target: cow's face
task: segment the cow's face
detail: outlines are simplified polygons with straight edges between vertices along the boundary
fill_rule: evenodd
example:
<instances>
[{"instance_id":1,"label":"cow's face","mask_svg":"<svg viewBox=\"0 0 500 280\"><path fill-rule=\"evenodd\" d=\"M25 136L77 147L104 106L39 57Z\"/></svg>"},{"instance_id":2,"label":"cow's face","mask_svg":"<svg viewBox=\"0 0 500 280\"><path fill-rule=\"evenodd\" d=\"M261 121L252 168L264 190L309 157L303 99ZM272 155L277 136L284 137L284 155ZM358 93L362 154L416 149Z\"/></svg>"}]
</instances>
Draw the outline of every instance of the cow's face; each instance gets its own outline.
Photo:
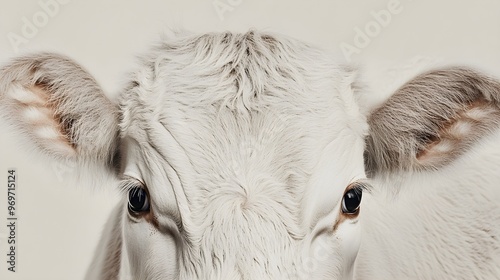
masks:
<instances>
[{"instance_id":1,"label":"cow's face","mask_svg":"<svg viewBox=\"0 0 500 280\"><path fill-rule=\"evenodd\" d=\"M353 94L353 73L340 67L320 52L301 44L264 35L250 33L243 35L219 34L192 38L162 45L145 61L121 99L122 169L124 242L133 279L251 279L345 279L350 273L360 242L359 206L364 187L363 150L364 119L359 113Z\"/></svg>"},{"instance_id":2,"label":"cow's face","mask_svg":"<svg viewBox=\"0 0 500 280\"><path fill-rule=\"evenodd\" d=\"M293 40L250 32L246 34L212 34L195 37L182 37L161 43L143 61L121 96L119 106L112 106L88 74L73 62L59 56L46 54L18 59L2 71L6 77L2 83L8 112L15 115L14 121L27 131L38 146L51 155L80 163L81 168L98 167L119 178L123 201L115 213L99 262L94 269L105 271L100 276L107 279L118 275L141 279L349 279L359 246L360 234L361 196L366 188L363 157L366 120L359 112L354 96L355 74L351 69L341 66L323 52Z\"/></svg>"},{"instance_id":3,"label":"cow's face","mask_svg":"<svg viewBox=\"0 0 500 280\"><path fill-rule=\"evenodd\" d=\"M364 164L371 176L385 179L394 175L400 179L406 171L437 169L451 163L482 136L498 127L500 82L465 68L453 68L431 71L418 76L401 87L380 107L372 111L367 122L356 104L355 74L320 51L290 39L250 33L244 34L211 34L200 36L183 36L160 43L143 61L120 96L119 107L110 102L90 75L73 61L58 55L44 53L17 58L0 70L0 114L7 119L42 152L57 159L76 163L82 179L88 175L99 183L105 178L118 178L123 200L111 217L86 279L351 279L360 242L360 217L364 214L361 196L366 188ZM356 261L356 272L368 273L379 267L364 267ZM373 244L363 243L363 250Z\"/></svg>"}]
</instances>

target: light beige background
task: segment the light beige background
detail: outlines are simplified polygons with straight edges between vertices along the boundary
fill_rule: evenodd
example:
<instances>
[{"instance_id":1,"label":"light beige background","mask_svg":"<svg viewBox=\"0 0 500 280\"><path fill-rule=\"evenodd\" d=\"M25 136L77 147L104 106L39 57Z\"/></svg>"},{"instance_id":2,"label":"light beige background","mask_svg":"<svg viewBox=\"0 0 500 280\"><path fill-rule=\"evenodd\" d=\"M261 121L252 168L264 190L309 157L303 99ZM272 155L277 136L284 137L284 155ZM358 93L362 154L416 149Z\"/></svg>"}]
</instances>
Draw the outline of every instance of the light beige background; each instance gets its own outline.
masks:
<instances>
[{"instance_id":1,"label":"light beige background","mask_svg":"<svg viewBox=\"0 0 500 280\"><path fill-rule=\"evenodd\" d=\"M127 0L120 1L72 0L58 5L59 10L48 17L45 25L38 28L36 34L19 45L18 53L8 39L14 33L22 37L23 17L33 23L33 17L45 13L38 0L20 1L0 0L0 63L4 63L10 58L23 53L39 50L56 51L73 57L92 73L111 97L117 94L126 79L126 73L134 67L134 57L144 51L159 38L159 34L168 29L182 28L197 32L222 31L245 31L251 28L282 33L298 38L332 51L345 58L340 47L343 43L353 45L356 34L355 28L363 29L374 22L373 12L377 12L399 1L399 12L392 15L390 22L370 38L370 43L351 57L353 62L368 69L373 81L381 90L375 94L384 95L392 82L397 79L401 71L413 71L422 66L445 62L473 65L496 76L500 76L500 0L459 1L379 0L375 1L237 0L163 0L149 1ZM0 121L0 279L81 279L90 261L105 220L111 208L117 201L111 186L102 186L94 191L84 187L75 187L70 181L72 170L32 155L4 123ZM18 189L18 272L12 273L6 271L6 186L7 168L16 167L19 176ZM219 16L213 3L224 3L232 8ZM40 0L44 3L51 0Z\"/></svg>"}]
</instances>

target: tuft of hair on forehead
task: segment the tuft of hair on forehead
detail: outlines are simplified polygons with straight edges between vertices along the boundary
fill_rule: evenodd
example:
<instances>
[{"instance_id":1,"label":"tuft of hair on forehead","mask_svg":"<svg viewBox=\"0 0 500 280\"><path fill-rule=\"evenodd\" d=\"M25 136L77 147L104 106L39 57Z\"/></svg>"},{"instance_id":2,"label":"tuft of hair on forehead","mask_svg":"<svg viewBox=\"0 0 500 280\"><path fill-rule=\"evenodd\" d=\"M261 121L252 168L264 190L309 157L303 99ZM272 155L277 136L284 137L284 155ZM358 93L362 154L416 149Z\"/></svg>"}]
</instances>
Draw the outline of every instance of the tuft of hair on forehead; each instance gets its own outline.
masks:
<instances>
[{"instance_id":1,"label":"tuft of hair on forehead","mask_svg":"<svg viewBox=\"0 0 500 280\"><path fill-rule=\"evenodd\" d=\"M330 84L332 91L337 90L342 93L348 89L349 94L339 96L347 103L353 103L355 98L351 93L359 90L356 78L357 70L350 65L343 64L326 52L302 42L281 35L251 31L245 33L210 33L198 35L185 32L177 32L173 35L165 37L152 48L147 54L140 57L140 68L134 72L127 88L121 96L122 119L121 126L123 133L136 120L135 116L149 115L157 119L161 119L161 111L166 99L174 100L192 107L216 105L230 109L239 114L265 109L269 102L283 102L285 96L290 102L305 100L323 102L311 97L318 92L324 91L325 84ZM360 121L357 104L339 108L345 111L352 122L352 127L357 129L357 133L365 134L366 124Z\"/></svg>"}]
</instances>

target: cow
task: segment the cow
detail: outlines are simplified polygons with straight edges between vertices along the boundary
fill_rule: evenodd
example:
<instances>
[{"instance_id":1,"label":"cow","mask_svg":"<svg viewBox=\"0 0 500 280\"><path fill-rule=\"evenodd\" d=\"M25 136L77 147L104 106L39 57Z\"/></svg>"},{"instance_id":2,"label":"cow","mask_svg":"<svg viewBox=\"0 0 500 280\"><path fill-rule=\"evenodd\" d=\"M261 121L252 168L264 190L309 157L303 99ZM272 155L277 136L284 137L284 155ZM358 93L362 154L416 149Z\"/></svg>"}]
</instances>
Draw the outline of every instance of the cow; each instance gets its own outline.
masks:
<instances>
[{"instance_id":1,"label":"cow","mask_svg":"<svg viewBox=\"0 0 500 280\"><path fill-rule=\"evenodd\" d=\"M361 79L357 68L336 58L327 51L286 36L255 31L243 33L227 32L202 34L182 33L163 39L142 56L115 104L106 96L91 74L70 58L54 53L37 53L14 58L0 70L0 114L38 152L56 161L74 164L81 178L96 184L112 177L123 198L109 217L86 279L244 279L248 280L283 279L500 279L500 81L465 66L429 70L409 80L376 108L365 108L363 99L370 84Z\"/></svg>"}]
</instances>

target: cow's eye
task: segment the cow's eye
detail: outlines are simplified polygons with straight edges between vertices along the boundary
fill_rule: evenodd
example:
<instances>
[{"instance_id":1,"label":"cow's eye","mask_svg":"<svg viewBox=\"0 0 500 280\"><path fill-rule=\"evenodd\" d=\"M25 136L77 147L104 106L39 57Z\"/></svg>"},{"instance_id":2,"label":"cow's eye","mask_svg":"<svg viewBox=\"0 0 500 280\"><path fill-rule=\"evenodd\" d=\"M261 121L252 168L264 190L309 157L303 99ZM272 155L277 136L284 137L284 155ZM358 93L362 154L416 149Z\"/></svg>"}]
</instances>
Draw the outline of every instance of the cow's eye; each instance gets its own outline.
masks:
<instances>
[{"instance_id":1,"label":"cow's eye","mask_svg":"<svg viewBox=\"0 0 500 280\"><path fill-rule=\"evenodd\" d=\"M150 207L148 196L148 195L145 189L141 187L134 187L129 190L128 199L128 205L129 211L136 214L149 211Z\"/></svg>"},{"instance_id":2,"label":"cow's eye","mask_svg":"<svg viewBox=\"0 0 500 280\"><path fill-rule=\"evenodd\" d=\"M362 188L356 186L350 189L344 194L342 202L342 212L346 214L355 214L358 212L362 197Z\"/></svg>"}]
</instances>

